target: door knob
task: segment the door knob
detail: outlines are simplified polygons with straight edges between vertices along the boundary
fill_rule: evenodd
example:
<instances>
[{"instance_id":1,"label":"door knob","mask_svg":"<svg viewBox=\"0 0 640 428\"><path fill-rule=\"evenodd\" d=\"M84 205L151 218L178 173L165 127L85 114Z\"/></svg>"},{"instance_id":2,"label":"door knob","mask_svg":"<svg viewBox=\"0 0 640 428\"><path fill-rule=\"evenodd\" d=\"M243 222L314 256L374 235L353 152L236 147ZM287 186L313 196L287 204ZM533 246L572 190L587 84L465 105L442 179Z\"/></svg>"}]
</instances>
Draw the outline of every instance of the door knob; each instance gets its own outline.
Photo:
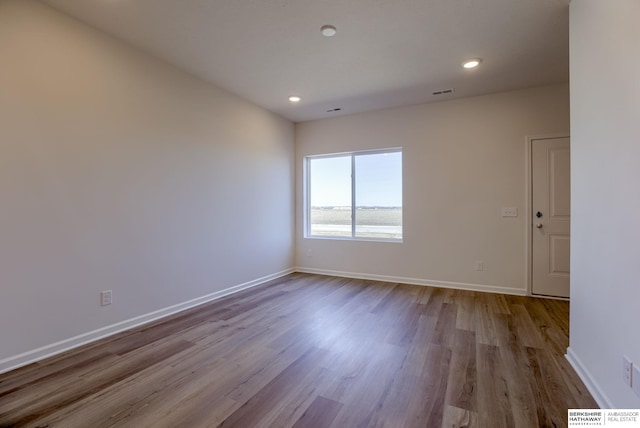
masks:
<instances>
[{"instance_id":1,"label":"door knob","mask_svg":"<svg viewBox=\"0 0 640 428\"><path fill-rule=\"evenodd\" d=\"M539 229L543 227L544 226L540 223L538 223L534 226Z\"/></svg>"}]
</instances>

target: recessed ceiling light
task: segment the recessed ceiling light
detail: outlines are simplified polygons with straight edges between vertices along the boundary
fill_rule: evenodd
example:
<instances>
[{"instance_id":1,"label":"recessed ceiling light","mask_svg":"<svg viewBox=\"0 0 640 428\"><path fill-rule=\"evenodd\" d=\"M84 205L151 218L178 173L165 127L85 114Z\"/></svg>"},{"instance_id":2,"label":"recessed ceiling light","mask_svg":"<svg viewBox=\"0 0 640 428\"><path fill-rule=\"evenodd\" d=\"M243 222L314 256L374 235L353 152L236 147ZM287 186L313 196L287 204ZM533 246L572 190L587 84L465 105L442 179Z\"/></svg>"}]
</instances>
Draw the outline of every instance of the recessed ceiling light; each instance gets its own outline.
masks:
<instances>
[{"instance_id":1,"label":"recessed ceiling light","mask_svg":"<svg viewBox=\"0 0 640 428\"><path fill-rule=\"evenodd\" d=\"M462 66L467 69L470 69L478 67L482 61L480 58L472 58L463 62Z\"/></svg>"},{"instance_id":2,"label":"recessed ceiling light","mask_svg":"<svg viewBox=\"0 0 640 428\"><path fill-rule=\"evenodd\" d=\"M337 32L336 27L335 27L331 25L325 25L321 27L321 34L326 37L330 37L334 36Z\"/></svg>"},{"instance_id":3,"label":"recessed ceiling light","mask_svg":"<svg viewBox=\"0 0 640 428\"><path fill-rule=\"evenodd\" d=\"M301 98L298 96L291 96L288 98L290 102L295 103L297 103L301 101Z\"/></svg>"}]
</instances>

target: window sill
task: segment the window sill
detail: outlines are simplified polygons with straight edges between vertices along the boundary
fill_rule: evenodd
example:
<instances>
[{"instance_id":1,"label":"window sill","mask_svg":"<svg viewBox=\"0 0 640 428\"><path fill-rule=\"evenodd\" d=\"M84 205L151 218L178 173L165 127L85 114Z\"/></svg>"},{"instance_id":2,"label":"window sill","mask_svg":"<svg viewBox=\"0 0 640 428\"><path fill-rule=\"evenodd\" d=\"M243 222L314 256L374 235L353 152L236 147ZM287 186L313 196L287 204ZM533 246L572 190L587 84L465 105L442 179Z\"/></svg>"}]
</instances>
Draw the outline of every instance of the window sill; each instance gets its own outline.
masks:
<instances>
[{"instance_id":1,"label":"window sill","mask_svg":"<svg viewBox=\"0 0 640 428\"><path fill-rule=\"evenodd\" d=\"M332 240L335 241L345 241L368 242L391 243L403 243L403 239L391 239L377 238L355 237L327 236L320 236L312 235L310 236L304 236L304 239Z\"/></svg>"}]
</instances>

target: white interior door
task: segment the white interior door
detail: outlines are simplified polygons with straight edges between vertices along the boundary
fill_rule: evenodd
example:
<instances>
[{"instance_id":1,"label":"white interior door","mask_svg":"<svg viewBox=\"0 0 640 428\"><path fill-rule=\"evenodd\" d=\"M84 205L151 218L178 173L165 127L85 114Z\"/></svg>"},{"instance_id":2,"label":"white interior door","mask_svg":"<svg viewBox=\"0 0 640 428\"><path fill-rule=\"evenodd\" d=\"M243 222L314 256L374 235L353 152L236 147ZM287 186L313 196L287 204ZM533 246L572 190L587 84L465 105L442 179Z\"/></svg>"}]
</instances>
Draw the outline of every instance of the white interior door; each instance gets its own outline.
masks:
<instances>
[{"instance_id":1,"label":"white interior door","mask_svg":"<svg viewBox=\"0 0 640 428\"><path fill-rule=\"evenodd\" d=\"M532 207L533 211L532 222L532 294L569 298L570 260L570 139L566 138L538 139L532 141Z\"/></svg>"}]
</instances>

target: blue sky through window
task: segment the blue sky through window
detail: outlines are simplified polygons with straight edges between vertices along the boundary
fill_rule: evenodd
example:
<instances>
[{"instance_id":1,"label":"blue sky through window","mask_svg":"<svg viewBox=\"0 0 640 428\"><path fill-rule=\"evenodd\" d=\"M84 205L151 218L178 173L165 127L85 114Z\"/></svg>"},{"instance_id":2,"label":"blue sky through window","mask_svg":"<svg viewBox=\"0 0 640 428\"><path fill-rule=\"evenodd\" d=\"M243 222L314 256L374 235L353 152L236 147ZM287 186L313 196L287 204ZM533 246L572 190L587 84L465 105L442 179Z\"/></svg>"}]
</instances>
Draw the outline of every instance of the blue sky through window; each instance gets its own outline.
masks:
<instances>
[{"instance_id":1,"label":"blue sky through window","mask_svg":"<svg viewBox=\"0 0 640 428\"><path fill-rule=\"evenodd\" d=\"M398 152L384 153L360 154L355 156L356 184L356 207L402 207L402 153ZM351 206L351 155L344 156L310 159L310 187L311 207Z\"/></svg>"}]
</instances>

